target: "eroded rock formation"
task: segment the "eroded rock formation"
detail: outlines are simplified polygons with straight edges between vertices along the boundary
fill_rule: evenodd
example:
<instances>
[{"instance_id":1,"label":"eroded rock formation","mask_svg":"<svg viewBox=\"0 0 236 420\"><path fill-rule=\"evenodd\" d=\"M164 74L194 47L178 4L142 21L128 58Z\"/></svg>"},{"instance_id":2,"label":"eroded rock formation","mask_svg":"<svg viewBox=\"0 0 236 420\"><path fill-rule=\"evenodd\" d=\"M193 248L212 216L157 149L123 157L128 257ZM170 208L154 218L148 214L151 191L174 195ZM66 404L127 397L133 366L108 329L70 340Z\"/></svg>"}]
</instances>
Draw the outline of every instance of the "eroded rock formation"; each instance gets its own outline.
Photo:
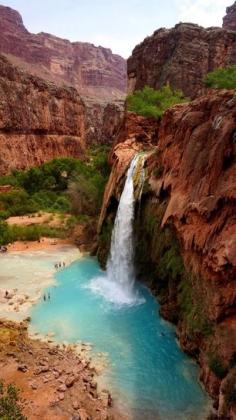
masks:
<instances>
[{"instance_id":1,"label":"eroded rock formation","mask_svg":"<svg viewBox=\"0 0 236 420\"><path fill-rule=\"evenodd\" d=\"M142 43L135 47L131 56L128 60L128 88L129 92L142 88L146 85L156 88L168 83L175 89L181 89L187 97L194 98L204 93L203 79L206 74L216 68L231 64L236 64L236 33L220 28L211 28L205 29L197 25L188 23L180 23L172 29L166 29L162 28L154 32L152 36L147 37Z\"/></svg>"},{"instance_id":2,"label":"eroded rock formation","mask_svg":"<svg viewBox=\"0 0 236 420\"><path fill-rule=\"evenodd\" d=\"M0 56L0 174L6 173L13 169L24 169L28 167L37 165L59 156L67 156L80 157L86 146L86 119L84 103L75 88L66 87L62 88L21 71L9 63L5 57Z\"/></svg>"},{"instance_id":3,"label":"eroded rock formation","mask_svg":"<svg viewBox=\"0 0 236 420\"><path fill-rule=\"evenodd\" d=\"M228 29L226 30L236 31L236 2L234 2L234 4L226 9L226 14L224 18L223 19L223 28Z\"/></svg>"},{"instance_id":4,"label":"eroded rock formation","mask_svg":"<svg viewBox=\"0 0 236 420\"><path fill-rule=\"evenodd\" d=\"M147 139L150 134L152 141L146 141L144 136L139 142L139 116L137 120L137 130L135 130L134 117L131 116L130 130L125 129L111 155L113 166L112 173L106 190L100 222L100 240L103 248L109 237L124 179L125 170L136 151L143 147L152 152L147 156L146 167L147 178L135 223L136 243L136 264L141 278L147 281L159 298L162 315L176 324L180 342L183 348L197 359L201 368L201 379L209 393L215 398L215 405L219 418L235 419L236 409L232 399L236 384L235 360L236 350L236 211L236 95L234 91L224 91L197 99L191 103L178 105L168 110L163 116L158 133L150 126L144 130ZM98 252L99 257L104 261L106 255Z\"/></svg>"},{"instance_id":5,"label":"eroded rock formation","mask_svg":"<svg viewBox=\"0 0 236 420\"><path fill-rule=\"evenodd\" d=\"M110 49L100 47L96 47L92 44L79 42L71 42L46 33L32 34L24 27L22 18L18 12L8 7L0 6L0 52L5 53L14 64L19 65L29 72L37 75L53 82L73 86L82 94L86 96L96 97L99 100L109 100L123 97L126 90L126 61L121 57L112 53Z\"/></svg>"}]
</instances>

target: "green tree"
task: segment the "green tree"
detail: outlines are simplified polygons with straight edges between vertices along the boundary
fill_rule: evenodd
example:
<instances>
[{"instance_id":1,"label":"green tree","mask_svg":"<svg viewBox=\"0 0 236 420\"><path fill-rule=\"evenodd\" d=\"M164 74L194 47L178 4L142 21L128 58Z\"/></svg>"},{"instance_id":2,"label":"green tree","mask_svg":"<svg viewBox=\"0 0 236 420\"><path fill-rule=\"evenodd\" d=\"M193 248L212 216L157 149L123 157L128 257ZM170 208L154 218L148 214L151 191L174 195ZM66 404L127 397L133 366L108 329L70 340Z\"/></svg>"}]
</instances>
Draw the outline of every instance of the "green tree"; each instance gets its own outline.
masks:
<instances>
[{"instance_id":1,"label":"green tree","mask_svg":"<svg viewBox=\"0 0 236 420\"><path fill-rule=\"evenodd\" d=\"M4 382L0 382L0 419L5 420L26 420L26 418L22 413L19 403L19 391L13 386L11 384L6 387L3 383Z\"/></svg>"},{"instance_id":2,"label":"green tree","mask_svg":"<svg viewBox=\"0 0 236 420\"><path fill-rule=\"evenodd\" d=\"M208 87L215 89L235 89L236 87L236 67L234 66L228 66L224 68L219 68L215 70L212 72L208 73L204 80L204 84Z\"/></svg>"},{"instance_id":3,"label":"green tree","mask_svg":"<svg viewBox=\"0 0 236 420\"><path fill-rule=\"evenodd\" d=\"M141 90L137 90L131 95L127 96L127 103L128 111L134 112L145 117L149 117L159 119L166 110L172 106L179 103L186 102L186 99L181 91L177 90L176 91L172 90L170 86L166 85L168 86L164 86L158 90L156 90L150 87L146 86Z\"/></svg>"}]
</instances>

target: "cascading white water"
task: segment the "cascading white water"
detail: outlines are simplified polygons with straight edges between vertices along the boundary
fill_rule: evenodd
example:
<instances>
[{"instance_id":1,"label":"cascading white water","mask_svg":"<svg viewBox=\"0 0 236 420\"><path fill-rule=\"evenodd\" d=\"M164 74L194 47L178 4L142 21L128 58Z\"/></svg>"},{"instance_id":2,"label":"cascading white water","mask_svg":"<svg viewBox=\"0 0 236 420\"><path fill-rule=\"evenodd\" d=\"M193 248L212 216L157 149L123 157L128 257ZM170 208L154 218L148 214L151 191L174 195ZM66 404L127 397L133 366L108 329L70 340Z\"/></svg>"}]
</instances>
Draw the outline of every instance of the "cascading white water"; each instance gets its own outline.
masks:
<instances>
[{"instance_id":1,"label":"cascading white water","mask_svg":"<svg viewBox=\"0 0 236 420\"><path fill-rule=\"evenodd\" d=\"M138 175L138 200L140 198L145 177L143 169L144 159L144 155L136 155L133 159L128 170L125 185L120 200L112 234L110 254L107 265L107 272L105 277L94 279L90 285L92 289L101 294L108 300L120 304L131 304L138 300L133 289L135 278L133 256L133 224L135 200L134 187L134 177L136 176L137 164L141 165Z\"/></svg>"},{"instance_id":2,"label":"cascading white water","mask_svg":"<svg viewBox=\"0 0 236 420\"><path fill-rule=\"evenodd\" d=\"M137 155L132 161L127 173L125 185L121 196L112 234L110 254L107 265L107 276L110 281L121 285L124 291L128 294L132 293L132 290L134 282L133 248L133 228L134 206L135 202L134 193L134 187L133 176L138 157Z\"/></svg>"}]
</instances>

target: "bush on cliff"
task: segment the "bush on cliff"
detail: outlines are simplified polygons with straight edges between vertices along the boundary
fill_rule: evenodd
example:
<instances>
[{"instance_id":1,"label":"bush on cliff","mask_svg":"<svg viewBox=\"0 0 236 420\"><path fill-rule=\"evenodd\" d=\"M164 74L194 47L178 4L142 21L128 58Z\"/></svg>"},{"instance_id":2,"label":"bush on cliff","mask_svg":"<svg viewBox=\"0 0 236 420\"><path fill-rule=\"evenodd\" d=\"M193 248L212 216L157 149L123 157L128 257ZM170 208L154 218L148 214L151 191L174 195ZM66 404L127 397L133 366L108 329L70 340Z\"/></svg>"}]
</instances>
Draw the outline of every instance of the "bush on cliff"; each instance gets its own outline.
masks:
<instances>
[{"instance_id":1,"label":"bush on cliff","mask_svg":"<svg viewBox=\"0 0 236 420\"><path fill-rule=\"evenodd\" d=\"M0 419L7 420L26 420L26 418L22 413L19 403L19 391L13 386L11 384L5 387L2 381L0 383Z\"/></svg>"},{"instance_id":2,"label":"bush on cliff","mask_svg":"<svg viewBox=\"0 0 236 420\"><path fill-rule=\"evenodd\" d=\"M186 101L182 92L178 90L175 91L170 88L172 87L168 86L164 86L158 90L156 90L150 87L146 86L141 90L136 91L131 95L127 96L127 106L129 111L136 113L145 117L149 117L159 119L167 109L176 104L181 103Z\"/></svg>"},{"instance_id":3,"label":"bush on cliff","mask_svg":"<svg viewBox=\"0 0 236 420\"><path fill-rule=\"evenodd\" d=\"M205 77L204 82L207 87L215 89L235 89L236 87L236 67L234 66L230 66L223 68L219 68L210 73Z\"/></svg>"}]
</instances>

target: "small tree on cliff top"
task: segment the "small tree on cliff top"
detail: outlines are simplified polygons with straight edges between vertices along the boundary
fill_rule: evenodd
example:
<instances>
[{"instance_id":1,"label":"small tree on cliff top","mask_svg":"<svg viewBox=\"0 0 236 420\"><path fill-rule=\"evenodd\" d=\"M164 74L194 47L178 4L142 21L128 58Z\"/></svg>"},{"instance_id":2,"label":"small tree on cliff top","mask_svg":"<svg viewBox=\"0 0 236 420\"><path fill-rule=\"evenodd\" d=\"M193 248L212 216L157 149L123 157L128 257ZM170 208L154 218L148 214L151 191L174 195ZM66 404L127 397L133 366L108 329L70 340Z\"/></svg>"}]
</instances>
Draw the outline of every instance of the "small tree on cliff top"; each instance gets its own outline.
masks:
<instances>
[{"instance_id":1,"label":"small tree on cliff top","mask_svg":"<svg viewBox=\"0 0 236 420\"><path fill-rule=\"evenodd\" d=\"M181 91L177 90L176 91L172 90L170 86L166 85L168 86L164 86L158 90L156 90L150 87L146 86L141 90L137 90L131 95L127 96L127 104L128 110L142 116L155 118L159 119L165 111L167 109L174 105L179 103L186 102L186 99Z\"/></svg>"},{"instance_id":2,"label":"small tree on cliff top","mask_svg":"<svg viewBox=\"0 0 236 420\"><path fill-rule=\"evenodd\" d=\"M205 77L204 82L206 86L215 89L236 89L236 67L234 66L230 66L223 68L219 68L210 73Z\"/></svg>"}]
</instances>

